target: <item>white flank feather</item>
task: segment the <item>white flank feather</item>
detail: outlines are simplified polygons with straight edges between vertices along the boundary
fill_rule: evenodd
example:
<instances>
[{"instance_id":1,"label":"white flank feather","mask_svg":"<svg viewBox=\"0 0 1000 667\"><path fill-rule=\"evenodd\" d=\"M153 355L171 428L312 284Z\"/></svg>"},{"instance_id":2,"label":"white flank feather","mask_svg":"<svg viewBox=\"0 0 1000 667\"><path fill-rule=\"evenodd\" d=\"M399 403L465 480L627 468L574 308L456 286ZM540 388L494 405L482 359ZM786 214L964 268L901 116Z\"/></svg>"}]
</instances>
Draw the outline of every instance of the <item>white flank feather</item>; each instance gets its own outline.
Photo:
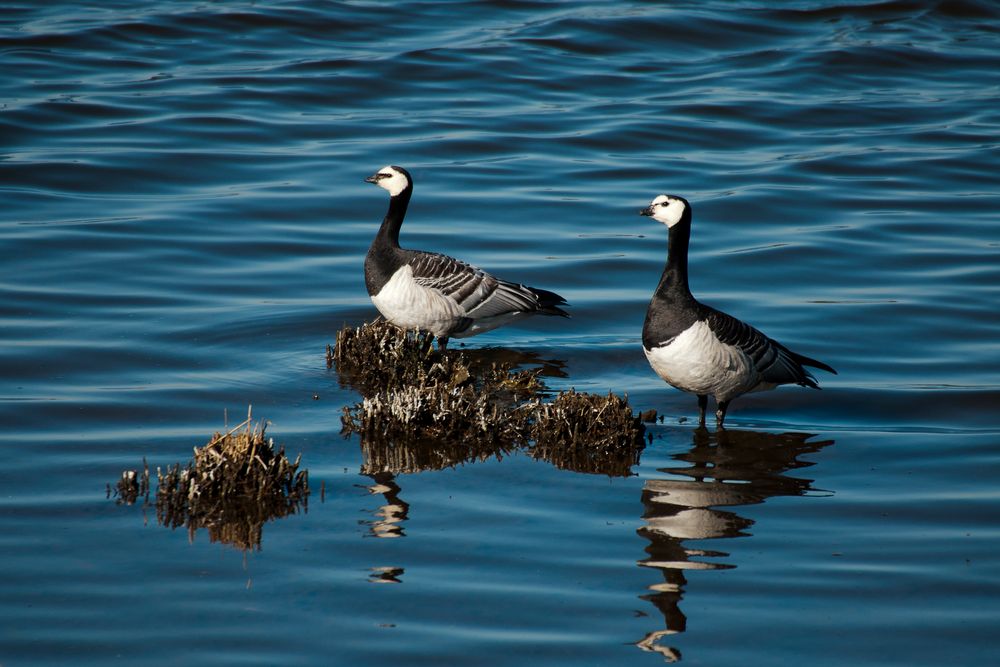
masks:
<instances>
[{"instance_id":1,"label":"white flank feather","mask_svg":"<svg viewBox=\"0 0 1000 667\"><path fill-rule=\"evenodd\" d=\"M698 321L667 345L644 350L650 365L661 378L678 389L699 395L712 395L719 401L726 401L748 392L772 389L777 385L763 382L748 355L735 346L720 343L705 321Z\"/></svg>"},{"instance_id":2,"label":"white flank feather","mask_svg":"<svg viewBox=\"0 0 1000 667\"><path fill-rule=\"evenodd\" d=\"M418 329L430 332L437 336L447 336L457 321L465 316L464 311L454 300L433 289L420 285L414 280L412 267L404 264L383 287L379 293L371 296L371 300L379 311L387 320L404 329Z\"/></svg>"}]
</instances>

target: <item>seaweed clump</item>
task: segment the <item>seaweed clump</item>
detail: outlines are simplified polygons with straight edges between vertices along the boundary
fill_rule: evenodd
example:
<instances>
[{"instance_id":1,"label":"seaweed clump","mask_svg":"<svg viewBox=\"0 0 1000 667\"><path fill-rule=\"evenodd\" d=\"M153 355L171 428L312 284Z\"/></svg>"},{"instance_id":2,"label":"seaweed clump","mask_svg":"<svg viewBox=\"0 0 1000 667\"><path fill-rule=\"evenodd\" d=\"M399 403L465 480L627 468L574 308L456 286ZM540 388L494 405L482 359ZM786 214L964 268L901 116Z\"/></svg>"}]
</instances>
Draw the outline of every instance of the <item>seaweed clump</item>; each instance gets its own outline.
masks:
<instances>
[{"instance_id":1,"label":"seaweed clump","mask_svg":"<svg viewBox=\"0 0 1000 667\"><path fill-rule=\"evenodd\" d=\"M185 467L178 463L163 470L157 468L156 514L159 524L172 528L185 526L192 541L197 529L206 528L212 542L222 542L245 550L261 548L262 528L265 522L308 509L308 470L299 470L301 455L293 462L287 458L283 447L276 449L273 440L265 437L266 423L255 423L249 414L245 421L223 434L215 433L206 445L194 448L194 457ZM120 502L134 503L145 485L145 494L148 501L149 473L144 461L144 473L125 471L116 489Z\"/></svg>"},{"instance_id":2,"label":"seaweed clump","mask_svg":"<svg viewBox=\"0 0 1000 667\"><path fill-rule=\"evenodd\" d=\"M535 370L514 371L509 364L475 365L463 354L444 353L433 349L433 335L403 332L384 321L353 329L346 327L339 332L332 357L340 375L364 395L362 403L345 407L342 419L345 434L359 433L365 441L400 442L424 441L462 443L466 452L474 441L476 450L470 456L483 458L526 444L530 431L530 404L521 403L538 395L544 388Z\"/></svg>"},{"instance_id":3,"label":"seaweed clump","mask_svg":"<svg viewBox=\"0 0 1000 667\"><path fill-rule=\"evenodd\" d=\"M517 370L509 363L477 363L463 353L434 350L432 335L402 331L383 321L355 328L345 327L337 335L336 347L328 350L328 361L336 366L340 377L363 395L362 402L343 408L343 434L359 433L367 472L384 470L396 473L441 468L502 455L515 449L529 448L533 457L544 459L561 468L612 475L628 475L644 445L642 426L624 398L571 391L560 393L551 403L543 401L548 391L540 377L541 369Z\"/></svg>"},{"instance_id":4,"label":"seaweed clump","mask_svg":"<svg viewBox=\"0 0 1000 667\"><path fill-rule=\"evenodd\" d=\"M427 384L461 375L452 358L433 348L434 337L429 334L407 334L385 321L378 321L358 328L344 327L337 334L335 347L327 347L327 366L336 365L340 377L365 395L378 391L389 391L411 385Z\"/></svg>"},{"instance_id":5,"label":"seaweed clump","mask_svg":"<svg viewBox=\"0 0 1000 667\"><path fill-rule=\"evenodd\" d=\"M627 400L609 392L607 396L589 393L579 393L571 389L558 395L552 402L538 404L532 427L533 446L530 451L532 457L549 461L558 468L620 476L627 476L639 461L639 456L644 447L644 429L639 418L634 416Z\"/></svg>"}]
</instances>

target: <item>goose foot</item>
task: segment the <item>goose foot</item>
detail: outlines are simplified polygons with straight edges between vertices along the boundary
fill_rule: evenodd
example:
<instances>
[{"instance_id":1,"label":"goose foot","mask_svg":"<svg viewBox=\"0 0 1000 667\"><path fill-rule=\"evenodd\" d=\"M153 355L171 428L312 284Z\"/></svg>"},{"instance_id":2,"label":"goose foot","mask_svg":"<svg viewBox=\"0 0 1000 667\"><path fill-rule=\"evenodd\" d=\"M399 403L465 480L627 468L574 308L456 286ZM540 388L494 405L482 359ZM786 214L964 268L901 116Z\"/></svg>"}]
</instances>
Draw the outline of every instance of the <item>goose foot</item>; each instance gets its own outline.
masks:
<instances>
[{"instance_id":1,"label":"goose foot","mask_svg":"<svg viewBox=\"0 0 1000 667\"><path fill-rule=\"evenodd\" d=\"M716 415L716 424L718 430L724 428L724 421L729 404L729 401L720 401L717 408Z\"/></svg>"}]
</instances>

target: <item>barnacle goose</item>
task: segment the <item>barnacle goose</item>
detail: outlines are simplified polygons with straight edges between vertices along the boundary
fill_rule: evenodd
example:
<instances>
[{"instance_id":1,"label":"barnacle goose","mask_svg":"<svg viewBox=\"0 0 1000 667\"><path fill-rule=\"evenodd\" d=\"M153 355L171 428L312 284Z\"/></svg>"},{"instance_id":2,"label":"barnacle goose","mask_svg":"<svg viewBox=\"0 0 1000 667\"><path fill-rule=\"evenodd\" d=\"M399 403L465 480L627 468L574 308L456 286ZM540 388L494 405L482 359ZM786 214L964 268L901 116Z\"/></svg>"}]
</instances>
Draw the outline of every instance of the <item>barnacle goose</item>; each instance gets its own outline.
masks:
<instances>
[{"instance_id":1,"label":"barnacle goose","mask_svg":"<svg viewBox=\"0 0 1000 667\"><path fill-rule=\"evenodd\" d=\"M567 303L562 297L550 291L501 280L472 265L442 254L401 248L399 244L399 233L413 189L412 179L406 170L397 166L386 166L364 180L386 189L390 195L389 208L367 254L364 267L367 290L375 306L387 320L399 327L430 332L438 338L440 347L445 349L449 337L466 337L476 335L534 314L569 316L558 306Z\"/></svg>"},{"instance_id":2,"label":"barnacle goose","mask_svg":"<svg viewBox=\"0 0 1000 667\"><path fill-rule=\"evenodd\" d=\"M640 213L668 226L668 254L666 266L647 310L643 331L643 347L648 361L657 374L675 388L697 395L700 414L700 424L704 425L708 394L717 400L716 425L722 428L728 406L733 399L745 393L772 389L779 385L793 383L819 389L816 380L803 366L809 366L836 374L835 370L822 362L797 354L744 322L699 302L690 291L688 281L688 253L692 216L690 204L681 197L660 194Z\"/></svg>"}]
</instances>

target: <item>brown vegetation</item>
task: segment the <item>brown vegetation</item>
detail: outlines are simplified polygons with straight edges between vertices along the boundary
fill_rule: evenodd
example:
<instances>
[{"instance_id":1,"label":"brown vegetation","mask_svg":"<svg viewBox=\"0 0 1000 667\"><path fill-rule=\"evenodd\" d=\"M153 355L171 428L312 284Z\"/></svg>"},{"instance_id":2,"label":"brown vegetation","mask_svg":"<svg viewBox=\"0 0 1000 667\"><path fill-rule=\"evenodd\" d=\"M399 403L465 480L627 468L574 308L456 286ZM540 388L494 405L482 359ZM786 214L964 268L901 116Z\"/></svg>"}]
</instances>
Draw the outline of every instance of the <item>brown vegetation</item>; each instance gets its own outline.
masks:
<instances>
[{"instance_id":1,"label":"brown vegetation","mask_svg":"<svg viewBox=\"0 0 1000 667\"><path fill-rule=\"evenodd\" d=\"M565 391L546 403L547 390L537 369L516 370L508 363L475 363L463 352L435 350L431 335L402 331L383 321L356 328L345 327L338 334L335 348L328 349L328 361L336 366L341 379L363 394L362 402L344 408L342 419L345 434L359 433L368 468L404 472L441 467L502 455L516 449L528 449L533 457L545 459L562 468L613 475L628 475L643 447L641 422L633 416L626 398Z\"/></svg>"},{"instance_id":2,"label":"brown vegetation","mask_svg":"<svg viewBox=\"0 0 1000 667\"><path fill-rule=\"evenodd\" d=\"M549 461L557 467L582 472L589 472L620 476L631 475L631 467L639 463L639 456L644 446L643 437L644 429L639 419L634 416L627 400L610 393L606 396L570 390L559 394L551 403L540 403L535 411L532 432L533 445L530 452L533 457Z\"/></svg>"},{"instance_id":3,"label":"brown vegetation","mask_svg":"<svg viewBox=\"0 0 1000 667\"><path fill-rule=\"evenodd\" d=\"M246 420L223 434L216 433L206 445L194 448L194 458L184 468L178 463L163 470L157 468L156 514L159 524L173 528L186 526L191 540L199 528L206 528L212 542L220 541L244 549L260 548L263 523L306 509L309 494L308 471L299 469L301 456L293 462L286 457L283 447L276 450L273 441L265 437L266 423L254 423L249 412ZM131 504L141 496L149 499L149 470L144 460L143 472L125 471L116 487L117 502Z\"/></svg>"}]
</instances>

